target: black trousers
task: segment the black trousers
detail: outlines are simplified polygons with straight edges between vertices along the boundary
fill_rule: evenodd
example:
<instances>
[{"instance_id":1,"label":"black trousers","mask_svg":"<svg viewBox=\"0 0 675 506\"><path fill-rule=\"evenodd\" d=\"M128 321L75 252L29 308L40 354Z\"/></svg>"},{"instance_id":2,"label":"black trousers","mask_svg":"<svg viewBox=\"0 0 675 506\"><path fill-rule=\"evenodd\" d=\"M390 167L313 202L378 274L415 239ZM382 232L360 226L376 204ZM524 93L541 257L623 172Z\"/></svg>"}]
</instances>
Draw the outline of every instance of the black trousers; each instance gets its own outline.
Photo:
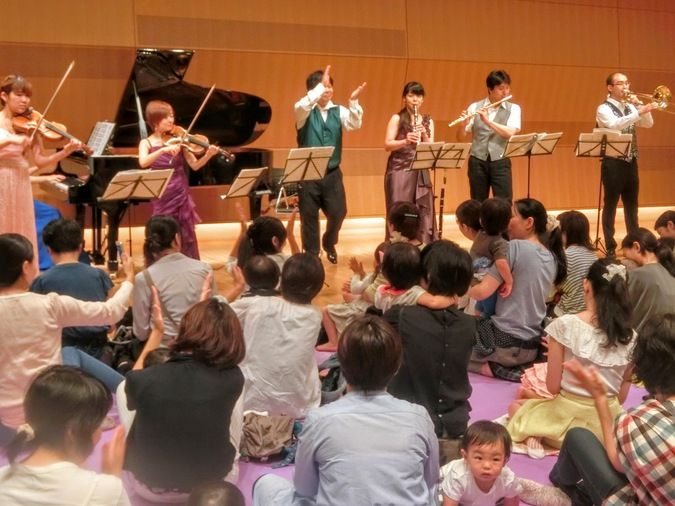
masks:
<instances>
[{"instance_id":1,"label":"black trousers","mask_svg":"<svg viewBox=\"0 0 675 506\"><path fill-rule=\"evenodd\" d=\"M334 249L338 241L339 232L347 212L345 191L343 183L343 176L339 167L328 171L322 180L302 183L299 189L299 206L302 225L301 230L303 250L309 253L319 254L321 245L325 251ZM319 237L320 233L319 210L323 211L326 217L327 223L326 229L320 244Z\"/></svg>"},{"instance_id":2,"label":"black trousers","mask_svg":"<svg viewBox=\"0 0 675 506\"><path fill-rule=\"evenodd\" d=\"M602 444L593 433L584 428L577 427L569 430L565 436L558 459L549 476L552 483L563 490L572 500L572 505L601 505L604 500L627 483L626 477L616 471L610 462Z\"/></svg>"},{"instance_id":3,"label":"black trousers","mask_svg":"<svg viewBox=\"0 0 675 506\"><path fill-rule=\"evenodd\" d=\"M492 188L493 197L500 197L511 201L513 196L512 187L511 161L508 157L493 161L489 160L483 161L471 155L468 164L468 173L471 198L482 202L489 197L490 187Z\"/></svg>"},{"instance_id":4,"label":"black trousers","mask_svg":"<svg viewBox=\"0 0 675 506\"><path fill-rule=\"evenodd\" d=\"M602 226L607 250L615 250L617 245L614 238L616 209L620 197L623 204L626 228L629 233L639 228L638 217L638 204L639 182L637 160L627 161L614 158L604 157L601 164L601 174L604 191L604 200L602 212Z\"/></svg>"}]
</instances>

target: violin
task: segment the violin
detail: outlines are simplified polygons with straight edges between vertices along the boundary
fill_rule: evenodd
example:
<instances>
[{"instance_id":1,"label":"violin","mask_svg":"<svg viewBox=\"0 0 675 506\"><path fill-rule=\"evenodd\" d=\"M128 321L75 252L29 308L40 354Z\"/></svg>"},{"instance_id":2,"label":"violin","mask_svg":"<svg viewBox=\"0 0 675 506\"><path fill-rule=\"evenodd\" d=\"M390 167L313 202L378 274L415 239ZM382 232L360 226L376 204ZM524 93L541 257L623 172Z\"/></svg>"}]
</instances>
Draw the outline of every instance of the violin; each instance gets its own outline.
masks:
<instances>
[{"instance_id":1,"label":"violin","mask_svg":"<svg viewBox=\"0 0 675 506\"><path fill-rule=\"evenodd\" d=\"M162 141L167 145L174 145L179 144L195 155L200 156L204 154L211 144L206 136L199 134L190 134L183 128L179 126L174 126L172 130L163 134ZM233 162L236 156L223 148L217 146L220 154L229 162Z\"/></svg>"},{"instance_id":2,"label":"violin","mask_svg":"<svg viewBox=\"0 0 675 506\"><path fill-rule=\"evenodd\" d=\"M38 133L46 140L56 142L66 140L72 140L82 144L81 150L88 155L92 154L93 150L88 146L72 135L68 133L65 125L59 123L51 122L45 119L40 122L42 115L31 107L27 109L25 113L15 116L11 122L16 133L31 134L39 123Z\"/></svg>"}]
</instances>

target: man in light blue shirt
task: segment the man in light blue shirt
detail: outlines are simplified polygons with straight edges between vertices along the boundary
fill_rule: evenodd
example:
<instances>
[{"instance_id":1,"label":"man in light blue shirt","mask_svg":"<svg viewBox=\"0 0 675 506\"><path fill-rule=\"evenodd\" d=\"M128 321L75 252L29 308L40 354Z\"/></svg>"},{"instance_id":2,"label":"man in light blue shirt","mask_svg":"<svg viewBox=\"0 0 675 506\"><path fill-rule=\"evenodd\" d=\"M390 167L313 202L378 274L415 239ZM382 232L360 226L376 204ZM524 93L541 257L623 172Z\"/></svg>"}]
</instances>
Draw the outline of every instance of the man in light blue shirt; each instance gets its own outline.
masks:
<instances>
[{"instance_id":1,"label":"man in light blue shirt","mask_svg":"<svg viewBox=\"0 0 675 506\"><path fill-rule=\"evenodd\" d=\"M335 402L310 412L300 437L293 484L277 476L265 475L255 483L253 493L254 505L336 505L355 506L401 504L413 506L434 505L438 478L438 444L433 425L425 408L394 398L384 390L400 364L402 347L399 335L391 326L378 317L366 315L353 321L345 330L339 344L338 353L342 371L349 385L347 395Z\"/></svg>"}]
</instances>

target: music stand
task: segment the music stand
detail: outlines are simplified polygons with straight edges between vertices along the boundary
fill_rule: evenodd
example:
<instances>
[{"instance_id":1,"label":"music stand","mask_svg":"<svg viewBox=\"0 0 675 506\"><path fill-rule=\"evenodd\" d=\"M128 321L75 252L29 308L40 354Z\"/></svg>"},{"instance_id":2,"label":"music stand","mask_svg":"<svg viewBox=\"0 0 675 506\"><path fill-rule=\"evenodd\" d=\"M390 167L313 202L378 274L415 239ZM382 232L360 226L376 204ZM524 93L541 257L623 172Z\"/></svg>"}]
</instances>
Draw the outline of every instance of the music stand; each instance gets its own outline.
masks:
<instances>
[{"instance_id":1,"label":"music stand","mask_svg":"<svg viewBox=\"0 0 675 506\"><path fill-rule=\"evenodd\" d=\"M417 144L415 154L409 170L430 170L434 171L434 187L435 181L436 169L443 169L443 185L440 192L438 230L438 237L442 238L443 215L444 207L445 187L447 180L447 174L445 169L458 169L462 168L469 155L471 143L422 142Z\"/></svg>"},{"instance_id":2,"label":"music stand","mask_svg":"<svg viewBox=\"0 0 675 506\"><path fill-rule=\"evenodd\" d=\"M293 209L288 206L288 205L280 209L279 205L282 201L286 201L287 197L284 185L292 183L301 184L306 181L317 181L322 179L325 175L329 161L335 149L333 146L323 147L297 148L291 149L285 163L284 172L279 183L280 188L275 208L277 213L291 213Z\"/></svg>"},{"instance_id":3,"label":"music stand","mask_svg":"<svg viewBox=\"0 0 675 506\"><path fill-rule=\"evenodd\" d=\"M102 196L97 198L97 202L121 201L125 201L131 211L130 205L133 201L144 200L150 200L160 198L164 192L175 169L147 170L133 170L121 171L114 175L108 184ZM131 216L129 213L129 256L132 256L131 237ZM116 262L109 260L109 270L116 270Z\"/></svg>"},{"instance_id":4,"label":"music stand","mask_svg":"<svg viewBox=\"0 0 675 506\"><path fill-rule=\"evenodd\" d=\"M173 173L174 169L151 170L135 170L121 171L114 175L102 196L97 199L100 202L119 200L129 201L136 200L147 200L160 198L164 192Z\"/></svg>"},{"instance_id":5,"label":"music stand","mask_svg":"<svg viewBox=\"0 0 675 506\"><path fill-rule=\"evenodd\" d=\"M530 198L531 168L531 156L548 155L552 154L559 140L563 134L561 131L554 133L531 133L511 136L506 144L502 158L511 158L523 156L527 156L527 197Z\"/></svg>"},{"instance_id":6,"label":"music stand","mask_svg":"<svg viewBox=\"0 0 675 506\"><path fill-rule=\"evenodd\" d=\"M261 167L263 168L242 169L228 190L226 194L220 196L221 199L240 197L247 197L256 186L264 175L268 170L268 167Z\"/></svg>"},{"instance_id":7,"label":"music stand","mask_svg":"<svg viewBox=\"0 0 675 506\"><path fill-rule=\"evenodd\" d=\"M595 128L592 133L580 133L578 141L575 148L577 157L589 157L600 158L600 162L606 156L610 155L619 158L625 158L629 156L632 139L632 134L624 134L620 131L601 128ZM602 190L603 186L602 171L600 169L600 177L598 197L596 231L596 235L593 245L605 255L607 251L603 244L599 234L600 228L602 199Z\"/></svg>"}]
</instances>

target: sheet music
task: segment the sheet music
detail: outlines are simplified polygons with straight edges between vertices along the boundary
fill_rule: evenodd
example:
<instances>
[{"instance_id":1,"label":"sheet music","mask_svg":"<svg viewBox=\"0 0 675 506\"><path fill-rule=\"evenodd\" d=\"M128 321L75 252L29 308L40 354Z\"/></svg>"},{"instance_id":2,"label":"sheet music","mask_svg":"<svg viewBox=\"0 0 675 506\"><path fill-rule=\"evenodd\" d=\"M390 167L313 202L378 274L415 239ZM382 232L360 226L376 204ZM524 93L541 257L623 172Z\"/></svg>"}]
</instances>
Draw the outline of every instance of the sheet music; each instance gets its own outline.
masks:
<instances>
[{"instance_id":1,"label":"sheet music","mask_svg":"<svg viewBox=\"0 0 675 506\"><path fill-rule=\"evenodd\" d=\"M103 153L112 135L115 125L115 123L103 121L96 122L96 124L86 144L93 150L92 156L101 156Z\"/></svg>"}]
</instances>

